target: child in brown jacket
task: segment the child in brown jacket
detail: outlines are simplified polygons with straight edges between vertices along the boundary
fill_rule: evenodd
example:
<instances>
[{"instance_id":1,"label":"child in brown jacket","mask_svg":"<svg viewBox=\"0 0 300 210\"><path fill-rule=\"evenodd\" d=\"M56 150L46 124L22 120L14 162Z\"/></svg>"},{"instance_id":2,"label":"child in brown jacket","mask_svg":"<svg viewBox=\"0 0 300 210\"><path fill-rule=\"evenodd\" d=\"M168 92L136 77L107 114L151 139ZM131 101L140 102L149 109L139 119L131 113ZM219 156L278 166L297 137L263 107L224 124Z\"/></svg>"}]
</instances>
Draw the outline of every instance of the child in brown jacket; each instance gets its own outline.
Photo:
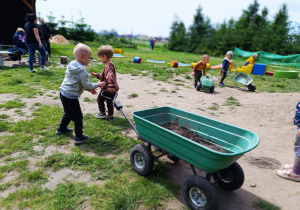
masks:
<instances>
[{"instance_id":1,"label":"child in brown jacket","mask_svg":"<svg viewBox=\"0 0 300 210\"><path fill-rule=\"evenodd\" d=\"M202 57L202 60L195 64L193 68L193 72L192 75L194 75L194 87L196 88L198 82L200 82L200 79L202 75L202 70L203 72L203 76L206 76L206 62L207 64L209 60L209 56L206 54L205 53Z\"/></svg>"},{"instance_id":2,"label":"child in brown jacket","mask_svg":"<svg viewBox=\"0 0 300 210\"><path fill-rule=\"evenodd\" d=\"M105 66L101 74L92 72L91 75L95 77L100 80L100 86L101 90L98 96L97 100L100 113L96 115L97 118L102 119L108 118L109 121L114 121L113 113L114 113L113 99L116 93L119 89L115 67L111 60L113 56L113 48L109 45L103 45L97 49L97 55L100 59L100 60ZM101 96L101 92L106 91L104 90L109 90L108 92L104 92L103 95L108 97L112 99L110 100L105 97ZM106 114L105 110L105 106L104 102L106 101L108 112L108 117Z\"/></svg>"}]
</instances>

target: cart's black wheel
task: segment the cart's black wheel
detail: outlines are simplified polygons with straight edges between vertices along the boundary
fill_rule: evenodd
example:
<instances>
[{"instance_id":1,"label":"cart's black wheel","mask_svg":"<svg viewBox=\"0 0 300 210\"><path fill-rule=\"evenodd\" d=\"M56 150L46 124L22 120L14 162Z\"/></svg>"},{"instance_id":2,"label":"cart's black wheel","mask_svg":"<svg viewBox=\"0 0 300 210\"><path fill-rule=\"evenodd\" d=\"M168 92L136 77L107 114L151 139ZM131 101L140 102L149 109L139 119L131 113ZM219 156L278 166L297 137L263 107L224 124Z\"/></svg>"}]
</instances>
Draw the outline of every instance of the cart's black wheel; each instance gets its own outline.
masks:
<instances>
[{"instance_id":1,"label":"cart's black wheel","mask_svg":"<svg viewBox=\"0 0 300 210\"><path fill-rule=\"evenodd\" d=\"M247 87L248 87L249 91L254 92L256 90L256 86L254 84L250 83Z\"/></svg>"},{"instance_id":2,"label":"cart's black wheel","mask_svg":"<svg viewBox=\"0 0 300 210\"><path fill-rule=\"evenodd\" d=\"M176 162L180 160L179 158L171 154L168 154L167 157L174 162Z\"/></svg>"},{"instance_id":3,"label":"cart's black wheel","mask_svg":"<svg viewBox=\"0 0 300 210\"><path fill-rule=\"evenodd\" d=\"M201 90L201 83L199 81L196 86L196 90L199 91Z\"/></svg>"},{"instance_id":4,"label":"cart's black wheel","mask_svg":"<svg viewBox=\"0 0 300 210\"><path fill-rule=\"evenodd\" d=\"M216 180L220 179L217 183L222 188L230 191L238 189L243 185L244 181L244 173L242 167L236 162L234 163L228 167L212 174L213 178Z\"/></svg>"},{"instance_id":5,"label":"cart's black wheel","mask_svg":"<svg viewBox=\"0 0 300 210\"><path fill-rule=\"evenodd\" d=\"M133 168L136 173L143 176L150 174L154 166L154 160L153 155L151 151L147 146L141 144L137 144L139 145L135 145L131 150L130 155L130 161Z\"/></svg>"},{"instance_id":6,"label":"cart's black wheel","mask_svg":"<svg viewBox=\"0 0 300 210\"><path fill-rule=\"evenodd\" d=\"M188 178L188 179L184 184L182 188L183 192L183 196L187 205L193 210L213 210L217 209L217 196L214 188L209 181L202 177L197 176L193 176Z\"/></svg>"},{"instance_id":7,"label":"cart's black wheel","mask_svg":"<svg viewBox=\"0 0 300 210\"><path fill-rule=\"evenodd\" d=\"M213 84L212 87L210 89L210 93L213 93L214 91L215 86Z\"/></svg>"}]
</instances>

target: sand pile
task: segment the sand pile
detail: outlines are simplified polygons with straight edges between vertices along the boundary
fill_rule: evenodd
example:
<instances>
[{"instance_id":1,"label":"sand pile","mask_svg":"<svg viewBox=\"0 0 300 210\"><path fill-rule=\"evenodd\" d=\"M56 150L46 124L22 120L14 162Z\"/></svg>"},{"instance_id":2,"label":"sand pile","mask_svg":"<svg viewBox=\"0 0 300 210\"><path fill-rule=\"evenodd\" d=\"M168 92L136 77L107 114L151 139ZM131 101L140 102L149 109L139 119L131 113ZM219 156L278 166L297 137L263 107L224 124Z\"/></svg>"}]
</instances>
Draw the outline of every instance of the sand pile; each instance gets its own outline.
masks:
<instances>
[{"instance_id":1,"label":"sand pile","mask_svg":"<svg viewBox=\"0 0 300 210\"><path fill-rule=\"evenodd\" d=\"M64 36L60 35L56 35L51 38L53 39L50 39L51 44L52 43L59 44L70 44L70 43Z\"/></svg>"}]
</instances>

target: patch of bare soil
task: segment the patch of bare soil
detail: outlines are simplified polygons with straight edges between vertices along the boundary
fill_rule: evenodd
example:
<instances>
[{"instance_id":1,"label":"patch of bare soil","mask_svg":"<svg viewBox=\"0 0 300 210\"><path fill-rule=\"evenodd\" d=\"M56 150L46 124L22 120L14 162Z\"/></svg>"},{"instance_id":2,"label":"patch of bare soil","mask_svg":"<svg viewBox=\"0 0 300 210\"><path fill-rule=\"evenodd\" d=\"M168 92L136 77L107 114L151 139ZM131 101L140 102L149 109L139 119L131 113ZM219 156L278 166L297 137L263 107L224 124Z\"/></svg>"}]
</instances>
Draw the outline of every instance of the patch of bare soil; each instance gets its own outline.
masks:
<instances>
[{"instance_id":1,"label":"patch of bare soil","mask_svg":"<svg viewBox=\"0 0 300 210\"><path fill-rule=\"evenodd\" d=\"M171 131L189 139L202 145L219 152L226 153L226 151L222 148L216 145L218 143L213 142L209 139L207 139L196 134L191 131L187 128L183 126L182 126L176 121L172 122L168 122L167 124L161 126Z\"/></svg>"}]
</instances>

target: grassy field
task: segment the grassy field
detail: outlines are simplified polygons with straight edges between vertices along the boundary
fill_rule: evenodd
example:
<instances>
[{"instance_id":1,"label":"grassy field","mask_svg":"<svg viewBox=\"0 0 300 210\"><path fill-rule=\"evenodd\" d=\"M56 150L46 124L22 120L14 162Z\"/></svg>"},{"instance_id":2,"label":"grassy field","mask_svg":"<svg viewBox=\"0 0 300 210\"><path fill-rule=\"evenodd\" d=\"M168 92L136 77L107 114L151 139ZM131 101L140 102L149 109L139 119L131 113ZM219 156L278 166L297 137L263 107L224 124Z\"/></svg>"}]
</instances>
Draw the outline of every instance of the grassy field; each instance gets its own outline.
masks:
<instances>
[{"instance_id":1,"label":"grassy field","mask_svg":"<svg viewBox=\"0 0 300 210\"><path fill-rule=\"evenodd\" d=\"M125 119L117 117L115 122L99 121L89 114L84 116L84 130L90 134L90 140L84 145L77 147L72 146L68 153L58 152L45 156L48 147L61 147L69 145L71 136L66 135L56 136L55 130L61 118L63 111L61 107L44 105L42 101L30 107L19 99L24 98L32 98L45 95L45 91L57 91L64 77L65 67L59 64L60 56L68 56L69 61L74 59L72 52L74 45L58 45L52 44L52 57L49 71L39 71L34 74L28 72L28 67L4 67L0 69L0 93L17 94L18 98L0 104L0 110L9 110L15 108L18 114L24 115L23 107L29 108L34 111L30 118L16 122L11 121L11 116L0 113L0 192L13 187L17 189L4 198L0 198L0 207L5 209L9 208L28 209L79 209L87 207L94 209L135 209L139 207L149 209L164 208L164 203L169 200L176 199L179 187L169 179L164 160L155 164L154 173L147 177L138 176L131 168L128 154L131 147L140 142L134 139L125 137L121 131L128 129L129 125ZM161 60L168 62L173 60L185 63L197 62L201 59L200 55L172 52L160 47L153 51L143 45L138 45L137 49L124 49L125 58L113 58L118 73L136 76L144 76L164 82L176 84L190 88L193 80L190 67L171 68L168 64L159 64L147 63L146 59ZM252 76L259 92L299 92L299 79L286 79L263 76ZM104 181L103 185L78 182L59 183L54 190L41 187L51 179L50 173L58 171L64 168L89 173L92 180L96 181ZM95 42L90 44L93 51L93 60L87 68L89 72L101 72L104 66L100 64L95 52L98 46ZM215 84L217 84L220 72L216 70L208 70L209 74L215 78ZM210 58L210 65L216 65L222 63L222 58ZM142 64L137 64L132 61L135 56L142 57ZM225 81L227 85L234 86L234 80L228 77ZM34 165L33 171L29 159L38 159ZM244 61L234 59L236 66L242 65ZM228 99L229 105L233 104L238 106L234 99ZM54 95L47 95L55 100L59 98ZM270 66L269 72L278 68ZM217 103L210 109L218 109ZM127 97L137 97L132 94ZM93 156L87 155L93 152ZM42 149L36 151L37 147Z\"/></svg>"}]
</instances>

